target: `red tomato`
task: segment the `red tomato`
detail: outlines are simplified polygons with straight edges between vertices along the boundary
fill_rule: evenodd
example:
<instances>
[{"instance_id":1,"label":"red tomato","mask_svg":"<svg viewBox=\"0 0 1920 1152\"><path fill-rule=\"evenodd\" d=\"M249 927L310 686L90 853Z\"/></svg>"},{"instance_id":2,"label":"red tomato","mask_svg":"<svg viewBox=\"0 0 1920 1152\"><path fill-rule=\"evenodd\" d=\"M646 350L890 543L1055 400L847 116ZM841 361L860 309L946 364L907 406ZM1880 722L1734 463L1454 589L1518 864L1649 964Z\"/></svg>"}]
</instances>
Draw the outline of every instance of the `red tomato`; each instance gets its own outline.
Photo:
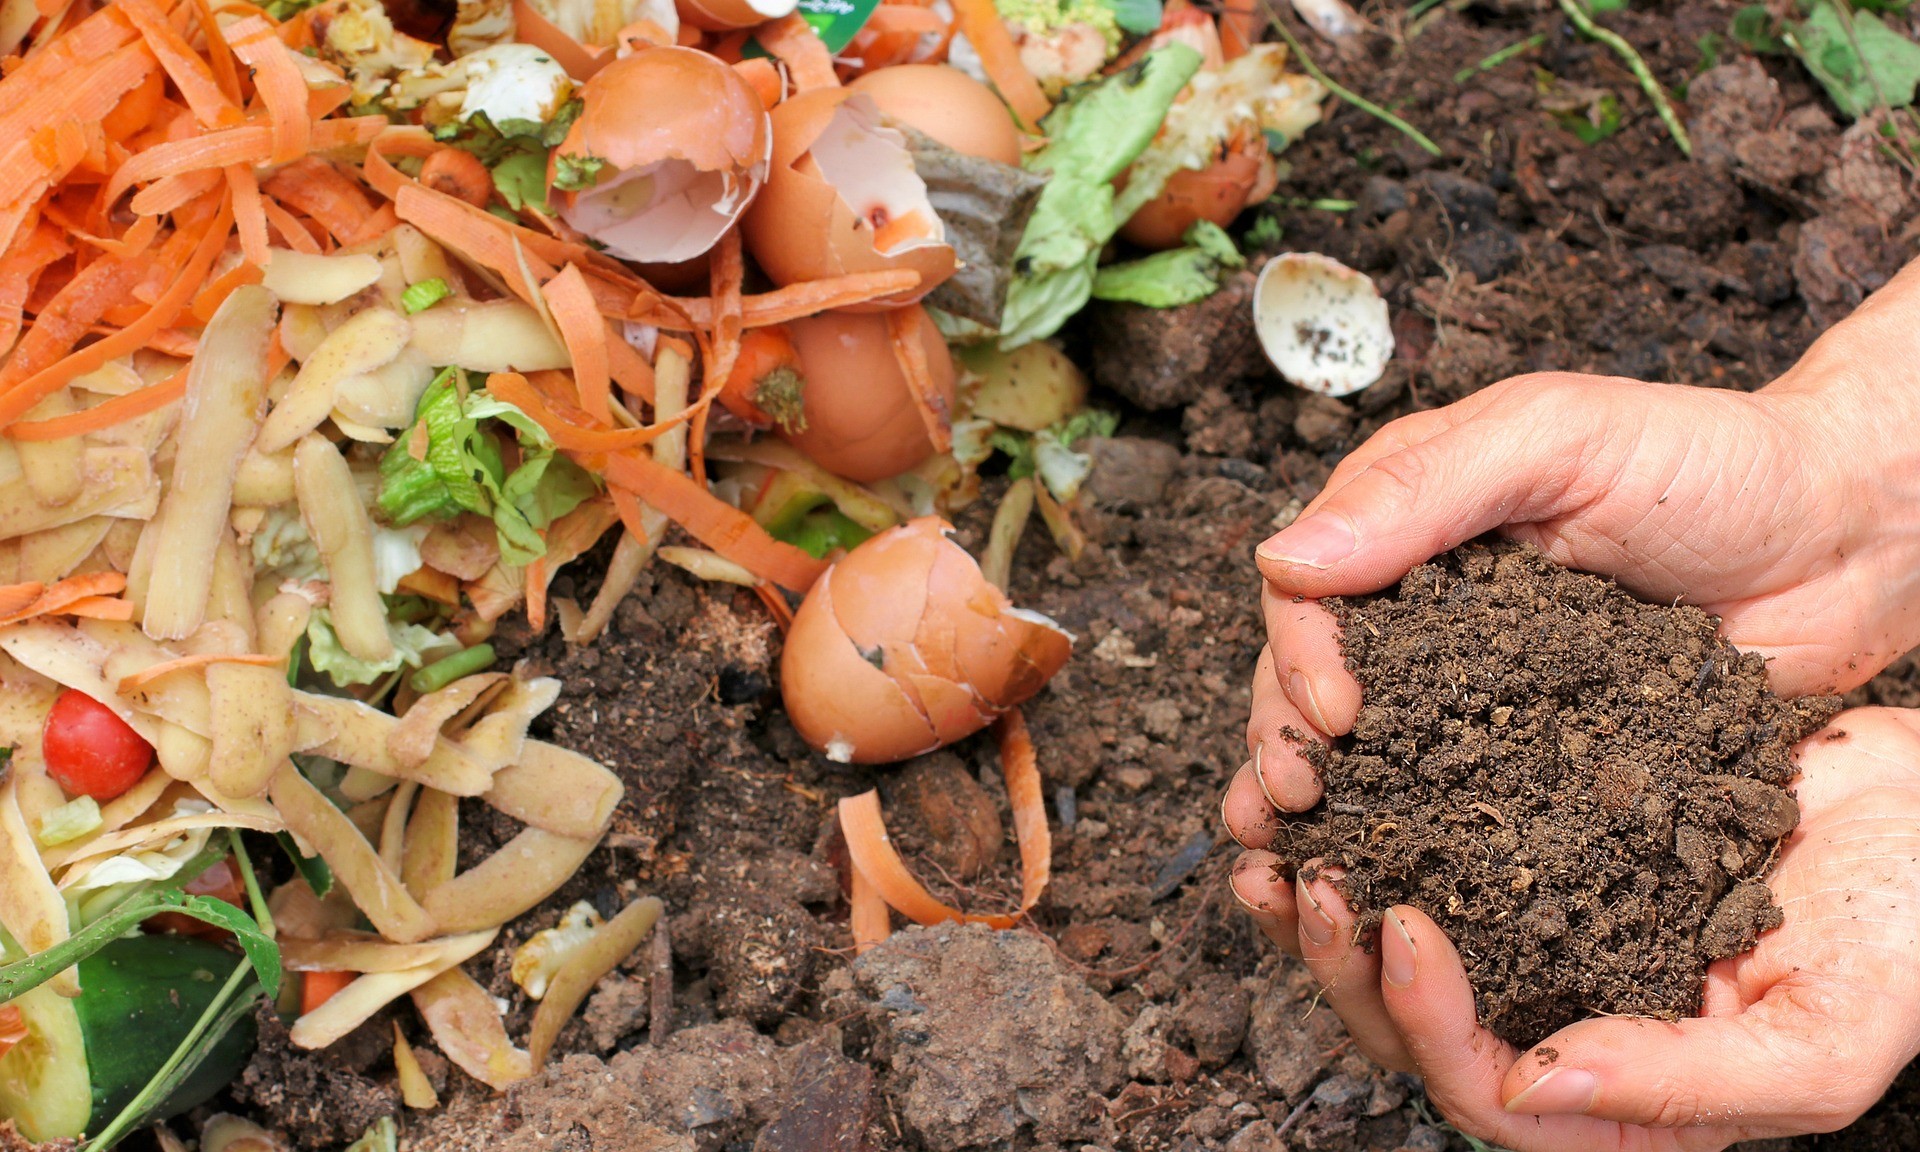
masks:
<instances>
[{"instance_id":1,"label":"red tomato","mask_svg":"<svg viewBox=\"0 0 1920 1152\"><path fill-rule=\"evenodd\" d=\"M79 691L66 690L58 697L43 728L43 753L49 775L69 795L87 795L98 801L108 801L126 792L144 776L153 762L153 748L105 705Z\"/></svg>"}]
</instances>

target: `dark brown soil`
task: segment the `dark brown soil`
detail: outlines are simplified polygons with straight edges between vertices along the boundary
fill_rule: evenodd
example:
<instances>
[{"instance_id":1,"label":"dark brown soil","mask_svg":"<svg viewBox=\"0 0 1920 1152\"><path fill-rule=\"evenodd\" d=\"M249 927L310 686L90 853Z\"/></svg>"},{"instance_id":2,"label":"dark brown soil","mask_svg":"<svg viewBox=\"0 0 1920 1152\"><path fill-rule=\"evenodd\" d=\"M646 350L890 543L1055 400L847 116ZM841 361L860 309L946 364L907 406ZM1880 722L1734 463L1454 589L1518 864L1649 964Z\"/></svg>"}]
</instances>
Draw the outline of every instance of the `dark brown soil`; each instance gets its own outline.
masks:
<instances>
[{"instance_id":1,"label":"dark brown soil","mask_svg":"<svg viewBox=\"0 0 1920 1152\"><path fill-rule=\"evenodd\" d=\"M1342 627L1343 649L1366 699L1351 737L1305 750L1325 779L1325 799L1306 818L1282 822L1274 847L1293 868L1315 859L1347 870L1339 886L1371 934L1388 906L1410 903L1435 918L1466 959L1483 1024L1523 1049L1595 1012L1677 1018L1697 1013L1706 965L1744 950L1782 918L1762 879L1779 842L1798 822L1798 810L1788 791L1792 745L1823 725L1840 706L1836 697L1783 701L1767 690L1764 659L1739 652L1715 635L1715 620L1694 607L1643 604L1604 579L1561 569L1525 545L1471 543L1414 570L1391 592L1328 603Z\"/></svg>"}]
</instances>

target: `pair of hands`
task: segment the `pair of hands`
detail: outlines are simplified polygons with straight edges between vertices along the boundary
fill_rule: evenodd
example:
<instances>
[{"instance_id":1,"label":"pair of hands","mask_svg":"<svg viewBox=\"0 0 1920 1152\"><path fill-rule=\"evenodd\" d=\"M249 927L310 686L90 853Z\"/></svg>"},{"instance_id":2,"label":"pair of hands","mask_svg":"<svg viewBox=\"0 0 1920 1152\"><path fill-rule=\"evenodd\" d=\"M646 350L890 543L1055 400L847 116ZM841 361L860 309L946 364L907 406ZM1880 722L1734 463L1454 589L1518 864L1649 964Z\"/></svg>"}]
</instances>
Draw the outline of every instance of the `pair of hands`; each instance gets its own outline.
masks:
<instances>
[{"instance_id":1,"label":"pair of hands","mask_svg":"<svg viewBox=\"0 0 1920 1152\"><path fill-rule=\"evenodd\" d=\"M1707 973L1702 1017L1673 1023L1623 1017L1580 1021L1523 1054L1481 1028L1459 954L1430 919L1408 906L1392 909L1372 949L1354 944L1354 917L1326 875L1307 886L1283 876L1267 846L1275 819L1317 803L1321 786L1285 730L1324 740L1350 732L1361 704L1361 689L1344 667L1333 618L1317 598L1377 591L1449 547L1496 528L1569 567L1606 574L1649 600L1684 599L1718 615L1731 643L1768 656L1771 684L1788 696L1845 690L1864 682L1920 639L1920 311L1920 265L1915 265L1822 339L1792 371L1758 394L1739 394L1562 374L1527 376L1496 384L1452 406L1395 420L1344 460L1298 521L1259 547L1268 642L1255 674L1249 752L1223 803L1223 819L1245 851L1232 872L1233 893L1268 937L1309 965L1360 1047L1384 1066L1421 1073L1432 1101L1462 1130L1521 1152L1593 1149L1720 1149L1739 1140L1840 1129L1872 1106L1920 1043L1920 712L1890 709L1850 710L1799 749L1801 819L1769 878L1786 920L1750 953L1716 962Z\"/></svg>"}]
</instances>

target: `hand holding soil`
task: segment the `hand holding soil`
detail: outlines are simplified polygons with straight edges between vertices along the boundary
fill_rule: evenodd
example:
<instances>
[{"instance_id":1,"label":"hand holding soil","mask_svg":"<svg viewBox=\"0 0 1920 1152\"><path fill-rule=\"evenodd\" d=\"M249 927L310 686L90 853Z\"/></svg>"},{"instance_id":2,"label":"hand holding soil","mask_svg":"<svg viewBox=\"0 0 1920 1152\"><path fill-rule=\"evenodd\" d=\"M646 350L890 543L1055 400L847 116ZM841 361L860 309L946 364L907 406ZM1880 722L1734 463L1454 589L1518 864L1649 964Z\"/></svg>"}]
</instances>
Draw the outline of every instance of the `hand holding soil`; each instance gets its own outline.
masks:
<instances>
[{"instance_id":1,"label":"hand holding soil","mask_svg":"<svg viewBox=\"0 0 1920 1152\"><path fill-rule=\"evenodd\" d=\"M1911 267L1764 392L1746 396L1563 374L1515 378L1447 407L1394 422L1345 460L1297 523L1260 547L1269 643L1256 671L1249 753L1222 807L1229 828L1248 851L1235 871L1234 890L1271 939L1306 958L1359 1043L1384 1064L1421 1071L1435 1100L1466 1129L1519 1149L1599 1146L1718 1147L1750 1136L1832 1130L1862 1112L1920 1046L1920 995L1903 962L1920 922L1909 896L1920 886L1920 722L1901 712L1849 712L1804 747L1800 829L1785 842L1771 881L1787 920L1752 952L1708 968L1702 1019L1669 1024L1640 1019L1583 1020L1521 1057L1477 1023L1474 997L1457 952L1432 920L1404 905L1386 916L1379 948L1356 948L1355 918L1325 872L1301 889L1278 878L1268 846L1278 812L1311 809L1321 798L1320 778L1298 749L1300 735L1323 741L1352 732L1362 698L1321 597L1360 595L1389 586L1427 558L1490 529L1532 544L1561 565L1606 575L1649 600L1689 601L1720 617L1725 639L1768 658L1772 687L1788 696L1852 688L1920 639L1911 435L1920 407L1910 383L1920 270ZM1596 1119L1630 1125L1697 1126L1682 1134L1597 1127ZM1517 1116L1585 1114L1569 1128Z\"/></svg>"}]
</instances>

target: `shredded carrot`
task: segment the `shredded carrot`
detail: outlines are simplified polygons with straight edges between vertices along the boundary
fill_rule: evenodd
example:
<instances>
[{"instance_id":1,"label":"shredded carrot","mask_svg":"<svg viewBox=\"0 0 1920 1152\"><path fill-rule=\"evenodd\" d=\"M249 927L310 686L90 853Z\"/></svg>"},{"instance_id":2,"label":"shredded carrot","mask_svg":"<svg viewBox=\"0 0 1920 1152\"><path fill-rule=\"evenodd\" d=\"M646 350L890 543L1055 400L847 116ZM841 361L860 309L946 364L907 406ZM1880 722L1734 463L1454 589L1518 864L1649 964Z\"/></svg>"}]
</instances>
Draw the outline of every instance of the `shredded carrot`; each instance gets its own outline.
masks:
<instances>
[{"instance_id":1,"label":"shredded carrot","mask_svg":"<svg viewBox=\"0 0 1920 1152\"><path fill-rule=\"evenodd\" d=\"M261 191L253 167L238 164L227 167L224 171L232 198L236 228L246 266L264 270L270 258L268 227Z\"/></svg>"},{"instance_id":2,"label":"shredded carrot","mask_svg":"<svg viewBox=\"0 0 1920 1152\"><path fill-rule=\"evenodd\" d=\"M611 425L613 421L610 403L611 383L606 323L599 314L588 287L577 266L570 264L543 286L542 293L568 351L582 407L591 418L604 425Z\"/></svg>"},{"instance_id":3,"label":"shredded carrot","mask_svg":"<svg viewBox=\"0 0 1920 1152\"><path fill-rule=\"evenodd\" d=\"M1022 865L1022 894L1020 908L1014 913L983 914L962 912L938 900L913 876L888 838L877 789L839 800L838 815L854 867L874 885L887 905L923 926L954 920L1011 928L1038 902L1051 877L1051 835L1046 823L1041 784L1032 742L1018 709L1003 716L995 726Z\"/></svg>"},{"instance_id":4,"label":"shredded carrot","mask_svg":"<svg viewBox=\"0 0 1920 1152\"><path fill-rule=\"evenodd\" d=\"M289 248L308 254L317 254L321 252L321 246L311 230L289 211L274 201L266 199L261 206L269 223L281 236Z\"/></svg>"},{"instance_id":5,"label":"shredded carrot","mask_svg":"<svg viewBox=\"0 0 1920 1152\"><path fill-rule=\"evenodd\" d=\"M883 3L874 9L863 30L883 34L910 33L914 35L945 32L950 25L933 9L907 4L891 4Z\"/></svg>"},{"instance_id":6,"label":"shredded carrot","mask_svg":"<svg viewBox=\"0 0 1920 1152\"><path fill-rule=\"evenodd\" d=\"M781 102L785 92L785 83L779 72L768 59L761 57L739 61L733 67L755 92L766 109L770 111Z\"/></svg>"},{"instance_id":7,"label":"shredded carrot","mask_svg":"<svg viewBox=\"0 0 1920 1152\"><path fill-rule=\"evenodd\" d=\"M501 227L501 221L454 198L414 183L401 188L394 206L399 217L473 263L494 272L522 302L534 303L532 292L522 283L521 262L513 243L515 236ZM528 252L525 260L534 275L542 279L553 277L555 269L536 254Z\"/></svg>"},{"instance_id":8,"label":"shredded carrot","mask_svg":"<svg viewBox=\"0 0 1920 1152\"><path fill-rule=\"evenodd\" d=\"M241 262L215 278L195 297L190 309L194 317L203 324L207 322L231 293L241 286L258 283L263 279L263 265Z\"/></svg>"},{"instance_id":9,"label":"shredded carrot","mask_svg":"<svg viewBox=\"0 0 1920 1152\"><path fill-rule=\"evenodd\" d=\"M715 306L715 320L711 331L712 349L702 360L704 377L701 395L692 420L688 444L692 474L698 483L706 483L705 454L706 426L712 403L724 388L737 360L742 332L744 262L741 239L738 230L729 230L714 248L710 264L711 297Z\"/></svg>"},{"instance_id":10,"label":"shredded carrot","mask_svg":"<svg viewBox=\"0 0 1920 1152\"><path fill-rule=\"evenodd\" d=\"M144 317L119 332L66 357L10 388L0 399L0 430L21 418L27 410L80 375L93 371L116 358L138 350L184 311L196 290L203 284L213 262L225 244L231 219L231 207L224 202L199 240L187 264Z\"/></svg>"},{"instance_id":11,"label":"shredded carrot","mask_svg":"<svg viewBox=\"0 0 1920 1152\"><path fill-rule=\"evenodd\" d=\"M354 981L358 977L354 972L326 970L301 973L301 1015L313 1012Z\"/></svg>"},{"instance_id":12,"label":"shredded carrot","mask_svg":"<svg viewBox=\"0 0 1920 1152\"><path fill-rule=\"evenodd\" d=\"M754 32L755 38L766 51L786 65L797 91L837 87L841 85L834 69L831 55L815 30L798 12L793 13L761 25Z\"/></svg>"},{"instance_id":13,"label":"shredded carrot","mask_svg":"<svg viewBox=\"0 0 1920 1152\"><path fill-rule=\"evenodd\" d=\"M129 210L144 217L170 213L209 194L224 177L224 173L240 167L252 172L251 167L246 165L231 165L226 170L214 169L199 170L166 177L149 185L135 194L128 203Z\"/></svg>"},{"instance_id":14,"label":"shredded carrot","mask_svg":"<svg viewBox=\"0 0 1920 1152\"><path fill-rule=\"evenodd\" d=\"M0 617L0 625L14 624L38 616L61 613L77 602L91 598L111 595L123 591L126 585L125 575L114 572L101 572L69 577L46 586L31 602Z\"/></svg>"},{"instance_id":15,"label":"shredded carrot","mask_svg":"<svg viewBox=\"0 0 1920 1152\"><path fill-rule=\"evenodd\" d=\"M485 208L492 198L493 184L491 171L478 157L463 149L448 147L435 152L424 161L418 179L421 184L435 191L448 195L479 208Z\"/></svg>"},{"instance_id":16,"label":"shredded carrot","mask_svg":"<svg viewBox=\"0 0 1920 1152\"><path fill-rule=\"evenodd\" d=\"M785 323L835 309L851 307L910 290L919 284L919 274L907 268L877 272L857 273L795 284L765 293L745 296L742 300L742 322L747 329ZM662 297L662 306L642 305L627 317L639 323L675 330L686 330L687 325L712 327L714 311L709 298Z\"/></svg>"},{"instance_id":17,"label":"shredded carrot","mask_svg":"<svg viewBox=\"0 0 1920 1152\"><path fill-rule=\"evenodd\" d=\"M348 246L354 246L381 239L400 224L397 214L391 204L383 204L367 217L354 232L341 238L342 243Z\"/></svg>"},{"instance_id":18,"label":"shredded carrot","mask_svg":"<svg viewBox=\"0 0 1920 1152\"><path fill-rule=\"evenodd\" d=\"M643 519L644 506L632 493L618 487L610 487L608 491L620 522L627 533L638 543L646 543L650 538Z\"/></svg>"},{"instance_id":19,"label":"shredded carrot","mask_svg":"<svg viewBox=\"0 0 1920 1152\"><path fill-rule=\"evenodd\" d=\"M24 609L40 598L46 590L44 584L37 581L0 586L0 617L9 616Z\"/></svg>"},{"instance_id":20,"label":"shredded carrot","mask_svg":"<svg viewBox=\"0 0 1920 1152\"><path fill-rule=\"evenodd\" d=\"M717 400L728 410L755 427L769 428L775 420L755 403L754 394L761 381L782 367L798 372L799 364L797 351L784 328L776 326L749 330L743 333L738 357Z\"/></svg>"},{"instance_id":21,"label":"shredded carrot","mask_svg":"<svg viewBox=\"0 0 1920 1152\"><path fill-rule=\"evenodd\" d=\"M266 106L273 137L269 163L285 164L306 156L310 148L313 126L309 117L306 82L290 51L276 35L273 25L260 16L246 16L225 29L236 55L253 69L253 79L258 95Z\"/></svg>"},{"instance_id":22,"label":"shredded carrot","mask_svg":"<svg viewBox=\"0 0 1920 1152\"><path fill-rule=\"evenodd\" d=\"M991 0L953 0L956 26L978 53L982 67L995 87L1027 131L1034 132L1050 109L1050 103L1020 58L1017 46Z\"/></svg>"},{"instance_id":23,"label":"shredded carrot","mask_svg":"<svg viewBox=\"0 0 1920 1152\"><path fill-rule=\"evenodd\" d=\"M161 381L111 399L85 410L37 421L17 423L6 429L6 435L17 441L44 441L62 439L100 431L145 415L182 398L185 393L187 370L182 368Z\"/></svg>"},{"instance_id":24,"label":"shredded carrot","mask_svg":"<svg viewBox=\"0 0 1920 1152\"><path fill-rule=\"evenodd\" d=\"M19 381L60 360L111 307L125 299L139 281L142 269L119 259L101 259L87 266L56 290L43 306L36 307L34 321L0 374L0 405L4 403Z\"/></svg>"},{"instance_id":25,"label":"shredded carrot","mask_svg":"<svg viewBox=\"0 0 1920 1152\"><path fill-rule=\"evenodd\" d=\"M528 622L535 636L542 634L546 628L548 587L551 577L546 555L534 558L526 567L525 578L526 609Z\"/></svg>"},{"instance_id":26,"label":"shredded carrot","mask_svg":"<svg viewBox=\"0 0 1920 1152\"><path fill-rule=\"evenodd\" d=\"M177 672L219 663L234 663L252 666L277 667L284 665L286 658L269 654L209 652L191 654L159 662L123 677L117 683L116 690L124 695L135 691L154 681Z\"/></svg>"},{"instance_id":27,"label":"shredded carrot","mask_svg":"<svg viewBox=\"0 0 1920 1152\"><path fill-rule=\"evenodd\" d=\"M63 614L76 617L125 622L133 619L134 609L132 602L116 597L89 596L73 601L62 610Z\"/></svg>"},{"instance_id":28,"label":"shredded carrot","mask_svg":"<svg viewBox=\"0 0 1920 1152\"><path fill-rule=\"evenodd\" d=\"M610 483L625 488L660 511L705 545L760 577L793 591L804 592L827 566L796 547L773 538L748 515L721 500L690 477L659 464L646 455L634 452L608 455L601 470Z\"/></svg>"},{"instance_id":29,"label":"shredded carrot","mask_svg":"<svg viewBox=\"0 0 1920 1152\"><path fill-rule=\"evenodd\" d=\"M616 429L591 427L585 412L565 412L558 400L535 389L526 377L515 373L495 373L488 377L488 392L518 407L543 428L561 449L585 453L598 453L627 451L652 442L668 431L691 420L691 408L669 419L639 428Z\"/></svg>"},{"instance_id":30,"label":"shredded carrot","mask_svg":"<svg viewBox=\"0 0 1920 1152\"><path fill-rule=\"evenodd\" d=\"M891 936L892 929L889 905L879 889L856 864L850 867L850 922L856 957Z\"/></svg>"},{"instance_id":31,"label":"shredded carrot","mask_svg":"<svg viewBox=\"0 0 1920 1152\"><path fill-rule=\"evenodd\" d=\"M257 164L267 163L275 148L273 130L265 126L246 125L159 145L134 155L114 175L106 187L106 202L111 204L130 187L174 174L242 163ZM367 143L388 126L384 118L376 116L328 119L312 127L311 146L315 152Z\"/></svg>"},{"instance_id":32,"label":"shredded carrot","mask_svg":"<svg viewBox=\"0 0 1920 1152\"><path fill-rule=\"evenodd\" d=\"M925 313L920 307L906 307L887 313L887 326L895 360L909 385L909 392L936 452L947 452L951 447L951 413L948 398L941 394L932 375L921 333Z\"/></svg>"},{"instance_id":33,"label":"shredded carrot","mask_svg":"<svg viewBox=\"0 0 1920 1152\"><path fill-rule=\"evenodd\" d=\"M192 0L194 15L208 43L211 66L223 92L237 104L241 97L239 72L232 49L212 10L211 0ZM236 13L246 5L230 4L224 6L227 11Z\"/></svg>"},{"instance_id":34,"label":"shredded carrot","mask_svg":"<svg viewBox=\"0 0 1920 1152\"><path fill-rule=\"evenodd\" d=\"M303 213L325 228L340 242L347 244L349 236L357 234L374 211L372 202L355 182L332 163L315 157L306 157L281 169L263 183L262 189L285 207Z\"/></svg>"},{"instance_id":35,"label":"shredded carrot","mask_svg":"<svg viewBox=\"0 0 1920 1152\"><path fill-rule=\"evenodd\" d=\"M139 30L147 45L196 118L207 128L232 127L244 118L238 105L222 88L206 58L196 51L151 0L121 0L119 7L124 16Z\"/></svg>"}]
</instances>

